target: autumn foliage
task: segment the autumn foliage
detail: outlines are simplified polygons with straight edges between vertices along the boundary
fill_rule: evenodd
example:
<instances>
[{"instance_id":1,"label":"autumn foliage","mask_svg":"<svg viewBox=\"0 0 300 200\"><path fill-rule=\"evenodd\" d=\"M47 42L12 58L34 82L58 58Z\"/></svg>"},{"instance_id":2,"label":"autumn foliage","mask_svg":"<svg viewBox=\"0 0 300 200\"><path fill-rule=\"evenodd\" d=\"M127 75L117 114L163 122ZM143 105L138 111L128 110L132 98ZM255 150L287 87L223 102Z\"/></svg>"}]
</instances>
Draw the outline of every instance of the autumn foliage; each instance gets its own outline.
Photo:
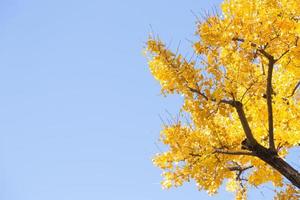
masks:
<instances>
[{"instance_id":1,"label":"autumn foliage","mask_svg":"<svg viewBox=\"0 0 300 200\"><path fill-rule=\"evenodd\" d=\"M183 96L184 102L180 110L181 115L189 114L191 121L181 120L173 124L164 125L161 135L161 141L169 147L168 151L157 154L153 160L154 164L163 170L163 187L179 186L192 179L196 182L198 188L205 190L212 194L216 193L219 187L225 182L227 190L236 192L236 199L245 199L247 195L246 191L249 186L258 186L271 181L275 187L279 189L274 198L281 199L299 199L300 175L297 170L287 163L284 158L292 147L298 146L300 142L300 114L299 97L297 90L300 84L300 0L225 0L221 6L221 13L208 16L197 24L196 34L199 39L192 45L196 56L194 59L188 59L168 49L162 41L152 35L148 40L146 49L151 72L160 84L164 95L176 93ZM288 185L284 179L290 180Z\"/></svg>"}]
</instances>

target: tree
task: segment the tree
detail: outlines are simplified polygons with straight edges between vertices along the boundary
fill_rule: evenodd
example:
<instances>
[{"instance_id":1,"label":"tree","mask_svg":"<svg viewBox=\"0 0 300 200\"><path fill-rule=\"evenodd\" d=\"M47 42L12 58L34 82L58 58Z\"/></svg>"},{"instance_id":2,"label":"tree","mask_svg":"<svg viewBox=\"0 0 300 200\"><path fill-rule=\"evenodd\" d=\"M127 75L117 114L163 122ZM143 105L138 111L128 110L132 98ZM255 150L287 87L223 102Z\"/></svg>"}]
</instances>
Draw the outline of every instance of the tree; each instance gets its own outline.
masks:
<instances>
[{"instance_id":1,"label":"tree","mask_svg":"<svg viewBox=\"0 0 300 200\"><path fill-rule=\"evenodd\" d=\"M206 17L197 23L196 35L200 38L192 45L197 58L190 59L184 58L181 54L171 52L159 38L150 35L146 49L151 73L160 83L164 95L176 93L183 96L184 102L180 111L181 116L188 114L191 122L182 119L172 124L164 125L161 134L161 141L168 146L168 151L157 154L153 160L154 164L163 170L163 187L179 186L192 179L196 182L198 188L214 194L225 180L229 191L236 191L236 199L246 199L246 191L249 186L259 186L270 181L278 191L275 198L280 199L299 199L300 173L284 159L291 148L299 146L300 140L300 100L297 90L300 84L300 11L299 0L225 0L221 6L221 14L214 14Z\"/></svg>"}]
</instances>

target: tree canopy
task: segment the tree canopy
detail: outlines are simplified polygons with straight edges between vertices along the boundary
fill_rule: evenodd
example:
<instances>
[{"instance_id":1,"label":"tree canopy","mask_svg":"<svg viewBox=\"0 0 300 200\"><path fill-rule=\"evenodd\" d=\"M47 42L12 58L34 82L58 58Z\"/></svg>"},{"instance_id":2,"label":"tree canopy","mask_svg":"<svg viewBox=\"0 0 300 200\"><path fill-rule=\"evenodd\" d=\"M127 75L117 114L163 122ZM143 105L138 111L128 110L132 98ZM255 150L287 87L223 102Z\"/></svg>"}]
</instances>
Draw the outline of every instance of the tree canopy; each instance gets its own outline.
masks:
<instances>
[{"instance_id":1,"label":"tree canopy","mask_svg":"<svg viewBox=\"0 0 300 200\"><path fill-rule=\"evenodd\" d=\"M190 121L182 119L172 124L164 124L161 133L161 140L169 149L165 152L158 153L153 160L154 164L163 170L163 187L181 186L185 181L194 180L199 188L207 191L211 194L216 193L219 187L225 182L227 190L236 192L236 199L246 199L248 186L258 186L271 181L277 190L276 199L299 199L300 173L284 159L291 148L299 146L300 140L300 113L298 88L300 84L300 11L299 0L225 0L221 5L221 12L210 15L197 22L196 34L199 39L192 44L195 56L191 58L186 58L179 53L170 50L159 38L152 36L148 39L146 48L150 71L161 86L161 92L165 95L176 93L183 96L184 102L180 110L181 115L189 115Z\"/></svg>"}]
</instances>

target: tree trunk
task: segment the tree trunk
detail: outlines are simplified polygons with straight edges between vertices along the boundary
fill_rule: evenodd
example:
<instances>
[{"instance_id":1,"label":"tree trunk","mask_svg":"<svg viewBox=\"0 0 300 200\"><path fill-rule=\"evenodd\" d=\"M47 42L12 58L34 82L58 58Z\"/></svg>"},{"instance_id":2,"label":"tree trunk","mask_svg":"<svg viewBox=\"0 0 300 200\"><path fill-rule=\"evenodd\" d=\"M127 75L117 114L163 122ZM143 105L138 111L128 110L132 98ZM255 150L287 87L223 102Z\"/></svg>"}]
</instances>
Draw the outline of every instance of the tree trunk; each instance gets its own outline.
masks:
<instances>
[{"instance_id":1,"label":"tree trunk","mask_svg":"<svg viewBox=\"0 0 300 200\"><path fill-rule=\"evenodd\" d=\"M277 153L275 153L272 151L258 144L252 147L249 147L249 151L250 150L259 158L271 166L275 169L286 178L295 186L300 189L300 173L290 165L283 159L278 156Z\"/></svg>"}]
</instances>

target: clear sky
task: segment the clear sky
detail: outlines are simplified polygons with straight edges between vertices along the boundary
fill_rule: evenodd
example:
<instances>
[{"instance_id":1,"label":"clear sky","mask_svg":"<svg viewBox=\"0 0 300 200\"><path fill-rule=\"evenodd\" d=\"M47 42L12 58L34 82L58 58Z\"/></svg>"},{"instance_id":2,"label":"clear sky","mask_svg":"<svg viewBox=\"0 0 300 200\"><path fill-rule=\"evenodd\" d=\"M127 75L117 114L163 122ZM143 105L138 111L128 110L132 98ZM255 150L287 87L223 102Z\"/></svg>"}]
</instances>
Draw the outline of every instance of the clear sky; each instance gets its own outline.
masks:
<instances>
[{"instance_id":1,"label":"clear sky","mask_svg":"<svg viewBox=\"0 0 300 200\"><path fill-rule=\"evenodd\" d=\"M194 184L188 184L181 188L168 190L162 190L159 184L161 171L153 166L151 162L152 156L159 151L157 145L161 123L160 114L163 118L168 116L166 110L176 115L181 99L174 97L162 98L159 86L149 73L146 59L141 53L151 27L166 41L175 46L181 41L183 54L190 51L186 48L191 44L186 40L194 38L195 18L191 11L198 13L220 3L220 0L209 1L197 0L153 0L149 1L137 0L84 0L53 0L49 1L33 0L0 0L0 7L0 200L7 200L134 200L180 200L188 198L190 200L209 199L205 192L199 192ZM211 199L231 199L233 195L222 192ZM257 199L264 199L266 195L258 194Z\"/></svg>"}]
</instances>

